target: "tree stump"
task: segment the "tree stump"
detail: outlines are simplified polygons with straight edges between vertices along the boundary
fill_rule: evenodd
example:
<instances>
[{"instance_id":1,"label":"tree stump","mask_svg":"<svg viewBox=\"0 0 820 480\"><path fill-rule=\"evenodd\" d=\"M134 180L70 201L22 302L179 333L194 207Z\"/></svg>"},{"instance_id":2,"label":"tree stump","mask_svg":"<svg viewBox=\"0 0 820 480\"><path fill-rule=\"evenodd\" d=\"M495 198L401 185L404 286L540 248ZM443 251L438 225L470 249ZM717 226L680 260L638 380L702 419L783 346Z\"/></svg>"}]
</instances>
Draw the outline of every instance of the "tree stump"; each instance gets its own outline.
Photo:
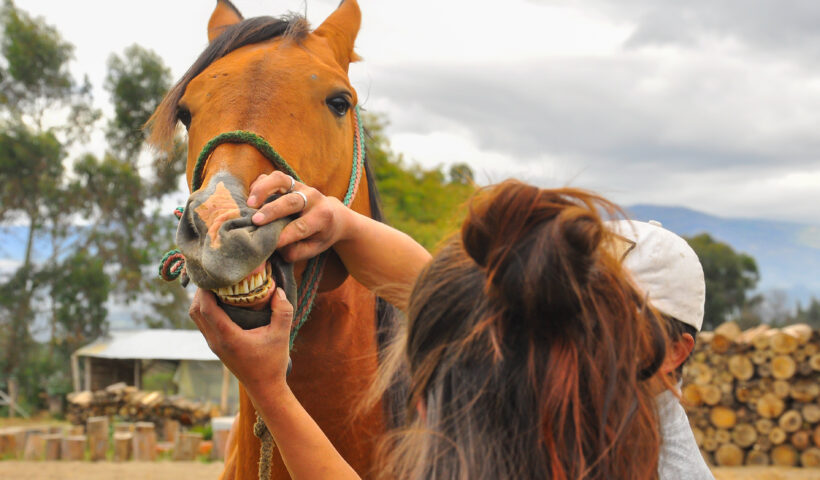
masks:
<instances>
[{"instance_id":1,"label":"tree stump","mask_svg":"<svg viewBox=\"0 0 820 480\"><path fill-rule=\"evenodd\" d=\"M729 358L729 371L737 380L747 380L753 377L754 371L754 366L751 360L744 354L736 354Z\"/></svg>"},{"instance_id":2,"label":"tree stump","mask_svg":"<svg viewBox=\"0 0 820 480\"><path fill-rule=\"evenodd\" d=\"M105 460L108 447L108 437L109 425L108 418L103 416L91 417L87 420L87 434L90 453L90 460L93 461Z\"/></svg>"},{"instance_id":3,"label":"tree stump","mask_svg":"<svg viewBox=\"0 0 820 480\"><path fill-rule=\"evenodd\" d=\"M114 461L127 461L131 459L134 440L134 434L130 432L119 432L114 434L113 438L114 444Z\"/></svg>"},{"instance_id":4,"label":"tree stump","mask_svg":"<svg viewBox=\"0 0 820 480\"><path fill-rule=\"evenodd\" d=\"M744 458L744 454L743 450L734 444L728 443L720 446L715 453L715 460L718 466L739 466L743 464Z\"/></svg>"},{"instance_id":5,"label":"tree stump","mask_svg":"<svg viewBox=\"0 0 820 480\"><path fill-rule=\"evenodd\" d=\"M130 422L121 422L114 425L114 433L133 433L135 429L134 428L134 424Z\"/></svg>"},{"instance_id":6,"label":"tree stump","mask_svg":"<svg viewBox=\"0 0 820 480\"><path fill-rule=\"evenodd\" d=\"M785 405L782 399L771 393L767 393L758 399L757 405L756 409L759 415L765 418L778 418L785 408Z\"/></svg>"},{"instance_id":7,"label":"tree stump","mask_svg":"<svg viewBox=\"0 0 820 480\"><path fill-rule=\"evenodd\" d=\"M720 389L713 385L704 385L699 387L699 392L703 403L707 405L714 406L719 403L721 398L721 394Z\"/></svg>"},{"instance_id":8,"label":"tree stump","mask_svg":"<svg viewBox=\"0 0 820 480\"><path fill-rule=\"evenodd\" d=\"M799 345L797 338L781 331L774 334L770 339L770 347L775 353L780 355L789 354L795 351Z\"/></svg>"},{"instance_id":9,"label":"tree stump","mask_svg":"<svg viewBox=\"0 0 820 480\"><path fill-rule=\"evenodd\" d=\"M726 429L734 427L737 420L736 412L730 408L723 406L716 406L711 409L710 414L710 422L716 427Z\"/></svg>"},{"instance_id":10,"label":"tree stump","mask_svg":"<svg viewBox=\"0 0 820 480\"><path fill-rule=\"evenodd\" d=\"M190 461L195 460L199 450L199 446L202 439L202 434L191 432L184 432L179 437L175 446L173 458L178 461Z\"/></svg>"},{"instance_id":11,"label":"tree stump","mask_svg":"<svg viewBox=\"0 0 820 480\"><path fill-rule=\"evenodd\" d=\"M801 412L803 417L805 421L811 424L815 424L820 422L820 405L816 404L807 404L802 407Z\"/></svg>"},{"instance_id":12,"label":"tree stump","mask_svg":"<svg viewBox=\"0 0 820 480\"><path fill-rule=\"evenodd\" d=\"M774 427L769 433L768 437L773 445L779 445L785 442L787 438L787 434L782 428L778 427Z\"/></svg>"},{"instance_id":13,"label":"tree stump","mask_svg":"<svg viewBox=\"0 0 820 480\"><path fill-rule=\"evenodd\" d=\"M151 422L137 422L135 425L135 430L133 446L133 456L136 461L152 461L156 459L156 449L157 439L154 424Z\"/></svg>"},{"instance_id":14,"label":"tree stump","mask_svg":"<svg viewBox=\"0 0 820 480\"><path fill-rule=\"evenodd\" d=\"M787 433L792 433L798 431L802 426L803 420L801 414L796 410L788 410L781 415L778 421L778 425Z\"/></svg>"},{"instance_id":15,"label":"tree stump","mask_svg":"<svg viewBox=\"0 0 820 480\"><path fill-rule=\"evenodd\" d=\"M45 438L46 434L41 432L30 432L27 437L24 450L23 459L27 461L40 460L44 459L46 452Z\"/></svg>"},{"instance_id":16,"label":"tree stump","mask_svg":"<svg viewBox=\"0 0 820 480\"><path fill-rule=\"evenodd\" d=\"M765 452L757 450L751 450L747 455L745 464L753 466L766 466L770 464L769 455Z\"/></svg>"},{"instance_id":17,"label":"tree stump","mask_svg":"<svg viewBox=\"0 0 820 480\"><path fill-rule=\"evenodd\" d=\"M820 467L820 448L812 447L807 449L800 454L800 462L801 466L809 468L816 468Z\"/></svg>"},{"instance_id":18,"label":"tree stump","mask_svg":"<svg viewBox=\"0 0 820 480\"><path fill-rule=\"evenodd\" d=\"M744 423L736 425L732 432L732 441L740 447L745 448L752 446L757 441L758 435L757 430L752 425Z\"/></svg>"},{"instance_id":19,"label":"tree stump","mask_svg":"<svg viewBox=\"0 0 820 480\"><path fill-rule=\"evenodd\" d=\"M62 459L69 461L80 461L84 460L87 441L87 437L83 435L72 435L64 438L62 446Z\"/></svg>"},{"instance_id":20,"label":"tree stump","mask_svg":"<svg viewBox=\"0 0 820 480\"><path fill-rule=\"evenodd\" d=\"M61 453L61 447L63 435L61 434L55 434L51 434L45 435L44 439L45 443L45 460L50 461L55 461L60 459Z\"/></svg>"},{"instance_id":21,"label":"tree stump","mask_svg":"<svg viewBox=\"0 0 820 480\"><path fill-rule=\"evenodd\" d=\"M22 450L23 448L22 442L25 437L25 432L19 428L9 428L0 430L0 457L10 456L17 458Z\"/></svg>"},{"instance_id":22,"label":"tree stump","mask_svg":"<svg viewBox=\"0 0 820 480\"><path fill-rule=\"evenodd\" d=\"M811 444L811 433L806 430L800 430L793 433L790 439L791 444L799 451L803 451L807 449Z\"/></svg>"},{"instance_id":23,"label":"tree stump","mask_svg":"<svg viewBox=\"0 0 820 480\"><path fill-rule=\"evenodd\" d=\"M163 439L165 442L176 443L180 432L180 423L175 420L166 420L163 425L162 432L163 430Z\"/></svg>"},{"instance_id":24,"label":"tree stump","mask_svg":"<svg viewBox=\"0 0 820 480\"><path fill-rule=\"evenodd\" d=\"M215 417L211 421L213 436L213 443L212 458L216 460L224 460L225 458L227 438L234 420L234 417ZM700 441L702 441L703 432L696 428L692 430L700 432Z\"/></svg>"},{"instance_id":25,"label":"tree stump","mask_svg":"<svg viewBox=\"0 0 820 480\"><path fill-rule=\"evenodd\" d=\"M786 444L772 448L771 455L772 465L789 467L797 465L798 460L798 455L793 446Z\"/></svg>"},{"instance_id":26,"label":"tree stump","mask_svg":"<svg viewBox=\"0 0 820 480\"><path fill-rule=\"evenodd\" d=\"M778 355L771 360L771 374L775 379L784 380L793 377L797 369L797 365L794 359L788 355Z\"/></svg>"}]
</instances>

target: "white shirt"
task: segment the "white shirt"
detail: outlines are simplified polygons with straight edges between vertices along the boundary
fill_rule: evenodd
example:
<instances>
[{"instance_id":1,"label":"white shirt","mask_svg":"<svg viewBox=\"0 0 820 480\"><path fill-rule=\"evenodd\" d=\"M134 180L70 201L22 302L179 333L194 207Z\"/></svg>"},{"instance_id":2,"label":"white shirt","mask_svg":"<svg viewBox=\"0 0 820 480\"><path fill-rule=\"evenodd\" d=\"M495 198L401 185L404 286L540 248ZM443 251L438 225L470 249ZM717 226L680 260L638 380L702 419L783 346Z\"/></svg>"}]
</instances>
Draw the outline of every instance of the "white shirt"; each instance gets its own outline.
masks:
<instances>
[{"instance_id":1,"label":"white shirt","mask_svg":"<svg viewBox=\"0 0 820 480\"><path fill-rule=\"evenodd\" d=\"M679 400L672 391L667 390L656 397L662 440L659 458L659 480L714 480L714 477L702 456L696 442L685 411Z\"/></svg>"}]
</instances>

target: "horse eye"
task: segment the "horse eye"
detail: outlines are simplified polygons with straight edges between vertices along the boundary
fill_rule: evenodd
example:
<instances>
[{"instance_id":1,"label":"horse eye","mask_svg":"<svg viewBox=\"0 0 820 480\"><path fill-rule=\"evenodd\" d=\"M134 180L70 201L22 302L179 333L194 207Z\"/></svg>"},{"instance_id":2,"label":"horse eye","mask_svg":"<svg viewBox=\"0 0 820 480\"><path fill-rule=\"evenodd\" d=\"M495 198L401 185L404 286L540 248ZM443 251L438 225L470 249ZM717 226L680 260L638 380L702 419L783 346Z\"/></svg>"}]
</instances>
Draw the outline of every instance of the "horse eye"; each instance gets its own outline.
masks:
<instances>
[{"instance_id":1,"label":"horse eye","mask_svg":"<svg viewBox=\"0 0 820 480\"><path fill-rule=\"evenodd\" d=\"M178 107L176 116L178 121L179 121L185 126L186 130L189 129L191 121L191 112L186 108L182 106Z\"/></svg>"},{"instance_id":2,"label":"horse eye","mask_svg":"<svg viewBox=\"0 0 820 480\"><path fill-rule=\"evenodd\" d=\"M350 101L344 96L335 96L327 99L326 103L333 113L340 117L345 115L351 106Z\"/></svg>"}]
</instances>

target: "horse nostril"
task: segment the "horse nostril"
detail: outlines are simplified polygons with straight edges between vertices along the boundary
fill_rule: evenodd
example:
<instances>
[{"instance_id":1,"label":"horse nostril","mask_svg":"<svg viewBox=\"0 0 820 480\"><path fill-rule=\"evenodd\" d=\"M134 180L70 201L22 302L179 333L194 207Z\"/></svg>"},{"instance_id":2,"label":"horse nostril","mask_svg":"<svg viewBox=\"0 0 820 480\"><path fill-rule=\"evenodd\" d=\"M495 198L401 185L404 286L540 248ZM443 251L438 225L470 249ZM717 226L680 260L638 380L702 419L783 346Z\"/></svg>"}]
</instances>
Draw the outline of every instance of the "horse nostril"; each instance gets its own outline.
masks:
<instances>
[{"instance_id":1,"label":"horse nostril","mask_svg":"<svg viewBox=\"0 0 820 480\"><path fill-rule=\"evenodd\" d=\"M194 241L200 238L200 234L196 227L191 211L191 204L189 203L184 213L180 219L177 230L177 235L178 241Z\"/></svg>"}]
</instances>

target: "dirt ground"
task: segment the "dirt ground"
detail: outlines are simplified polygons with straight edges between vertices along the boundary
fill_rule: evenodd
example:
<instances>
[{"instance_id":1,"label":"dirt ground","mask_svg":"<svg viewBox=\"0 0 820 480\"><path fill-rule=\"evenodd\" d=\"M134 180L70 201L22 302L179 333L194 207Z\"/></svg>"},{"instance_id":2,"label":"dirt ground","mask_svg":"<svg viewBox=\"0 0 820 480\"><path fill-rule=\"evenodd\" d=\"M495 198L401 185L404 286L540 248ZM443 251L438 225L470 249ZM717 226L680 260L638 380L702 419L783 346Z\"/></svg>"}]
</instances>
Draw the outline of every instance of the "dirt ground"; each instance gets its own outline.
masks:
<instances>
[{"instance_id":1,"label":"dirt ground","mask_svg":"<svg viewBox=\"0 0 820 480\"><path fill-rule=\"evenodd\" d=\"M7 480L72 480L76 479L95 480L182 480L189 479L206 480L217 479L222 469L222 463L170 462L91 463L87 462L40 462L0 461L0 479ZM820 469L799 469L744 467L742 468L718 468L714 471L716 480L820 480Z\"/></svg>"},{"instance_id":2,"label":"dirt ground","mask_svg":"<svg viewBox=\"0 0 820 480\"><path fill-rule=\"evenodd\" d=\"M124 463L102 462L98 463L84 462L46 462L0 461L0 479L7 480L163 480L184 480L188 479L207 480L216 480L224 467L221 462L208 463L190 462L172 462L168 461L154 462L134 462Z\"/></svg>"},{"instance_id":3,"label":"dirt ground","mask_svg":"<svg viewBox=\"0 0 820 480\"><path fill-rule=\"evenodd\" d=\"M820 480L820 469L806 469L792 468L770 467L750 467L730 468L724 467L722 468L715 468L713 472L717 480Z\"/></svg>"}]
</instances>

